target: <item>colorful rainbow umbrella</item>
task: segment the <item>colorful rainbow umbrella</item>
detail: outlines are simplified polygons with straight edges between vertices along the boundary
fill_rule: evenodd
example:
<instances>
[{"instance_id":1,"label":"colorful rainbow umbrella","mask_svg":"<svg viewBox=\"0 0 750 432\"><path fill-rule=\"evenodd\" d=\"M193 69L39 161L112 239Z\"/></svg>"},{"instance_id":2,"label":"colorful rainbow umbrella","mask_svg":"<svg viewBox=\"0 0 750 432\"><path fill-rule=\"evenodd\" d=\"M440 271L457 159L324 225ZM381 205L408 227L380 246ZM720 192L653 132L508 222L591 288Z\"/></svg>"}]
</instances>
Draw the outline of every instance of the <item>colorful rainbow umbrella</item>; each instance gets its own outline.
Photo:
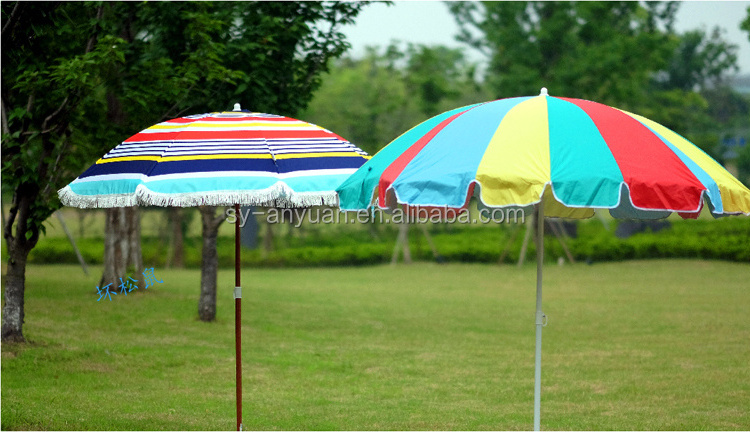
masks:
<instances>
[{"instance_id":1,"label":"colorful rainbow umbrella","mask_svg":"<svg viewBox=\"0 0 750 432\"><path fill-rule=\"evenodd\" d=\"M478 198L480 205L497 208L537 208L537 275L535 395L534 428L539 430L541 379L541 329L545 321L541 308L543 243L543 216L577 218L591 217L596 209L607 209L616 218L664 218L674 211L685 217L696 218L705 204L713 215L750 214L750 191L715 161L690 142L663 126L640 116L590 101L549 96L543 88L540 96L510 98L458 108L436 116L414 127L386 146L337 188L342 210L362 210L370 207L393 208L401 205L412 211L416 209L466 209L472 196Z\"/></svg>"},{"instance_id":2,"label":"colorful rainbow umbrella","mask_svg":"<svg viewBox=\"0 0 750 432\"><path fill-rule=\"evenodd\" d=\"M669 129L643 117L590 101L549 96L544 91L540 96L511 98L462 107L436 116L416 126L386 146L338 188L341 209L347 210L368 209L377 187L377 205L382 208L403 204L412 206L465 208L474 192L484 205L491 207L530 206L539 202L545 195L546 215L554 217L590 217L596 208L609 209L614 217L661 218L675 211L686 217L696 217L706 202L714 215L750 213L750 200L748 189L699 148Z\"/></svg>"},{"instance_id":3,"label":"colorful rainbow umbrella","mask_svg":"<svg viewBox=\"0 0 750 432\"><path fill-rule=\"evenodd\" d=\"M368 159L367 154L339 136L319 126L284 116L244 111L236 104L234 110L181 117L154 125L130 137L105 155L70 184L58 191L61 202L68 206L83 208L104 208L148 205L180 207L234 205L236 215L240 205L271 207L303 207L317 205L336 205L339 201L334 189ZM235 312L237 428L242 429L241 306L240 269L240 224L235 222Z\"/></svg>"}]
</instances>

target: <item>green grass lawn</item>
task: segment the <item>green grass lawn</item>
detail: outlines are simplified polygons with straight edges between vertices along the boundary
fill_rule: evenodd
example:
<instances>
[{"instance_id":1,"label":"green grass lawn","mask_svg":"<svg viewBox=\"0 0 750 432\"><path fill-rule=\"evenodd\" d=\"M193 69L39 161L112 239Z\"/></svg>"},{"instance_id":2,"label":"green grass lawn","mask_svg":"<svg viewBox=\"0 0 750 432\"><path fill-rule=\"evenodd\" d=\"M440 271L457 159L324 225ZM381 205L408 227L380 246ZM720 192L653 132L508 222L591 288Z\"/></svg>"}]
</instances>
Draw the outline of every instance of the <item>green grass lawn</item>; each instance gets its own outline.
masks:
<instances>
[{"instance_id":1,"label":"green grass lawn","mask_svg":"<svg viewBox=\"0 0 750 432\"><path fill-rule=\"evenodd\" d=\"M279 430L509 430L532 428L535 267L421 263L412 265L302 269L246 269L243 278L243 329L244 421L246 429ZM543 337L542 429L579 430L750 430L750 265L700 260L663 260L545 267L544 310L550 320ZM27 273L25 334L30 344L2 344L2 429L125 430L211 430L235 428L232 270L221 270L217 323L197 321L199 270L156 269L155 275L164 282L148 290L97 302L98 267L87 279L77 266L30 266Z\"/></svg>"}]
</instances>

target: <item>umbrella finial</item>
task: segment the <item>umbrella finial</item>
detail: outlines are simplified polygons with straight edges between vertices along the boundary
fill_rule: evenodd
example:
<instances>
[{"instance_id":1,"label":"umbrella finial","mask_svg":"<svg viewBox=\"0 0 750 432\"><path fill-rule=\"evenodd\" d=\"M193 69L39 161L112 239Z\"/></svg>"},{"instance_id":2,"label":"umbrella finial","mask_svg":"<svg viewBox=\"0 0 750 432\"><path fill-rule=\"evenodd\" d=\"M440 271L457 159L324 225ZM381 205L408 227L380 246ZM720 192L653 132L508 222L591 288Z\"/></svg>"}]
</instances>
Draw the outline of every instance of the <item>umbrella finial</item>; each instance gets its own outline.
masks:
<instances>
[{"instance_id":1,"label":"umbrella finial","mask_svg":"<svg viewBox=\"0 0 750 432\"><path fill-rule=\"evenodd\" d=\"M540 96L545 95L543 96L548 96L548 91L546 87L542 87L540 92Z\"/></svg>"},{"instance_id":2,"label":"umbrella finial","mask_svg":"<svg viewBox=\"0 0 750 432\"><path fill-rule=\"evenodd\" d=\"M240 103L236 103L235 102L233 111L241 111L241 108Z\"/></svg>"}]
</instances>

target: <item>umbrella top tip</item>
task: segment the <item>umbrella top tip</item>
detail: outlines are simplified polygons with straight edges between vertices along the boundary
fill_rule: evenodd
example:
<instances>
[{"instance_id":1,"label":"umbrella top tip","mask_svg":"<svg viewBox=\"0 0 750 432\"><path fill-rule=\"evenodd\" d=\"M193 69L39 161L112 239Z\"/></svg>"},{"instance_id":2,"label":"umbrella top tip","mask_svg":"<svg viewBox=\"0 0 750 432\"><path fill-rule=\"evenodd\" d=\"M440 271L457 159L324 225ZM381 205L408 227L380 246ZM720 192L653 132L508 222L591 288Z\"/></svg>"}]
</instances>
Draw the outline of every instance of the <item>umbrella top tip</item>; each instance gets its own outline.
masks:
<instances>
[{"instance_id":1,"label":"umbrella top tip","mask_svg":"<svg viewBox=\"0 0 750 432\"><path fill-rule=\"evenodd\" d=\"M546 87L542 87L540 92L540 96L548 96L548 91Z\"/></svg>"},{"instance_id":2,"label":"umbrella top tip","mask_svg":"<svg viewBox=\"0 0 750 432\"><path fill-rule=\"evenodd\" d=\"M235 102L233 111L241 111L241 108L240 103L236 103Z\"/></svg>"}]
</instances>

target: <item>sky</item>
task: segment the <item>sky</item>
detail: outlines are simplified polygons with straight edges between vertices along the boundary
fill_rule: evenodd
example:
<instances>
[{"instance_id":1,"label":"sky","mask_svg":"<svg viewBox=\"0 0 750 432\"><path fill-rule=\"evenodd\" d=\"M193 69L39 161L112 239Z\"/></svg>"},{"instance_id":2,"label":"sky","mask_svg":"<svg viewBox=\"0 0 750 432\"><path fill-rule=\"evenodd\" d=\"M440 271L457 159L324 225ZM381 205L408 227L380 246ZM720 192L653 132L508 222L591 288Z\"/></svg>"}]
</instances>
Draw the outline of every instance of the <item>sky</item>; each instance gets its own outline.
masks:
<instances>
[{"instance_id":1,"label":"sky","mask_svg":"<svg viewBox=\"0 0 750 432\"><path fill-rule=\"evenodd\" d=\"M361 57L365 52L366 45L384 47L394 40L431 45L442 45L465 48L467 57L472 61L482 62L484 58L479 52L455 41L458 30L458 26L444 3L439 1L395 1L393 5L375 4L366 6L356 19L355 25L343 26L342 30L353 47L349 52L352 57ZM678 33L701 28L711 31L716 25L725 30L724 39L738 46L738 64L741 74L750 74L750 41L747 33L739 29L740 22L746 17L750 1L683 1L676 16L675 29Z\"/></svg>"}]
</instances>

